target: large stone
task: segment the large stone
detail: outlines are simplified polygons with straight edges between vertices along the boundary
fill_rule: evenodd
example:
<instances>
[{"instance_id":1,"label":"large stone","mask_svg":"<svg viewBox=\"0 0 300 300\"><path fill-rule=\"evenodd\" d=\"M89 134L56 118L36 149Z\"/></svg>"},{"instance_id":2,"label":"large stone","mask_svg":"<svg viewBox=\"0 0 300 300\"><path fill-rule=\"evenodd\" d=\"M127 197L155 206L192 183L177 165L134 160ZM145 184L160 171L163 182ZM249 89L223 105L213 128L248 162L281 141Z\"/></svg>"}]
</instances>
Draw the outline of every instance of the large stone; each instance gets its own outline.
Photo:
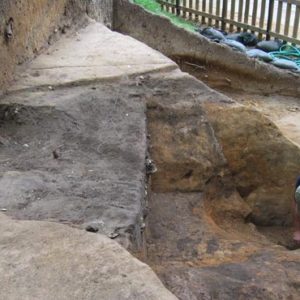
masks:
<instances>
[{"instance_id":1,"label":"large stone","mask_svg":"<svg viewBox=\"0 0 300 300\"><path fill-rule=\"evenodd\" d=\"M9 300L18 299L43 299L47 300L54 299L126 299L130 300L153 299L177 299L170 292L165 289L157 277L150 268L133 257L117 243L102 235L89 233L58 224L34 221L14 221L0 214L0 298Z\"/></svg>"}]
</instances>

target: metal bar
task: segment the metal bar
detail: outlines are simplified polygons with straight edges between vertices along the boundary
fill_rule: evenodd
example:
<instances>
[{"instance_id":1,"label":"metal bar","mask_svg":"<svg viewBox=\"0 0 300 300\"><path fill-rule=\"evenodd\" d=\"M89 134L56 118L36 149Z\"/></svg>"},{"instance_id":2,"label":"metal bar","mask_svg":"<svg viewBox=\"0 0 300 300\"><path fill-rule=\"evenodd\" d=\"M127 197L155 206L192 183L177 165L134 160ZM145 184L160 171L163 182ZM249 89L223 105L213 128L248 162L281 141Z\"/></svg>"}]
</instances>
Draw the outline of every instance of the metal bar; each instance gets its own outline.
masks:
<instances>
[{"instance_id":1,"label":"metal bar","mask_svg":"<svg viewBox=\"0 0 300 300\"><path fill-rule=\"evenodd\" d=\"M235 0L231 0L231 6L230 19L233 20L235 19ZM234 28L234 27L231 23L230 25L230 32L233 32Z\"/></svg>"},{"instance_id":2,"label":"metal bar","mask_svg":"<svg viewBox=\"0 0 300 300\"><path fill-rule=\"evenodd\" d=\"M290 20L291 14L291 10L292 4L288 3L287 2L286 15L285 22L284 35L288 36L289 34Z\"/></svg>"},{"instance_id":3,"label":"metal bar","mask_svg":"<svg viewBox=\"0 0 300 300\"><path fill-rule=\"evenodd\" d=\"M269 8L268 12L267 27L266 32L267 32L266 36L266 40L270 40L270 33L272 26L273 17L274 5L274 0L269 0Z\"/></svg>"},{"instance_id":4,"label":"metal bar","mask_svg":"<svg viewBox=\"0 0 300 300\"><path fill-rule=\"evenodd\" d=\"M281 1L279 1L278 6L277 14L276 27L275 31L278 33L280 33L281 23L282 14L283 2Z\"/></svg>"},{"instance_id":5,"label":"metal bar","mask_svg":"<svg viewBox=\"0 0 300 300\"><path fill-rule=\"evenodd\" d=\"M228 2L227 0L223 0L222 15L222 22L221 29L224 30L226 29L226 24L225 20L227 16L227 8Z\"/></svg>"}]
</instances>

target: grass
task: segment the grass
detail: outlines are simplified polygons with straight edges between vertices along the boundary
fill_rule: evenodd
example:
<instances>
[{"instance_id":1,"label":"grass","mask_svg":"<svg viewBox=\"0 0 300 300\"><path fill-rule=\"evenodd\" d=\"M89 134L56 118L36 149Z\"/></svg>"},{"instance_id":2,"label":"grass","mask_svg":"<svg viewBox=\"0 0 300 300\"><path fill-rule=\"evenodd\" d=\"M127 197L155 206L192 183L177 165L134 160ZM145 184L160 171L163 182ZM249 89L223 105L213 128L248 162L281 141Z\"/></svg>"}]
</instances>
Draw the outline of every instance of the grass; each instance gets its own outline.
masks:
<instances>
[{"instance_id":1,"label":"grass","mask_svg":"<svg viewBox=\"0 0 300 300\"><path fill-rule=\"evenodd\" d=\"M195 32L195 27L196 27L194 23L187 21L168 12L161 10L161 7L159 3L158 3L154 0L132 0L132 2L141 6L147 10L157 15L164 16L168 18L173 24L177 26L185 29L192 32Z\"/></svg>"}]
</instances>

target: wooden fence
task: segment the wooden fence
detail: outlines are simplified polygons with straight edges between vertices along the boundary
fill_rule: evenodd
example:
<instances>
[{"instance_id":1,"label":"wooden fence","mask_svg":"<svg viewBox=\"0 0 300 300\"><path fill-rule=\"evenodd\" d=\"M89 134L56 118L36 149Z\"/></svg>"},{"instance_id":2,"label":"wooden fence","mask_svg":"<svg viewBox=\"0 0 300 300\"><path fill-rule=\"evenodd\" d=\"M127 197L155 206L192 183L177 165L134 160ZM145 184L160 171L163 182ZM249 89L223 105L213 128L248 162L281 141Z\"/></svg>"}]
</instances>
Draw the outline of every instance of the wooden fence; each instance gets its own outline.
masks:
<instances>
[{"instance_id":1,"label":"wooden fence","mask_svg":"<svg viewBox=\"0 0 300 300\"><path fill-rule=\"evenodd\" d=\"M266 38L268 41L271 37L281 39L294 44L300 44L300 32L299 28L300 10L300 0L156 0L161 4L161 8L169 12L198 23L223 29L231 32L238 31L250 31L258 34L260 38Z\"/></svg>"}]
</instances>

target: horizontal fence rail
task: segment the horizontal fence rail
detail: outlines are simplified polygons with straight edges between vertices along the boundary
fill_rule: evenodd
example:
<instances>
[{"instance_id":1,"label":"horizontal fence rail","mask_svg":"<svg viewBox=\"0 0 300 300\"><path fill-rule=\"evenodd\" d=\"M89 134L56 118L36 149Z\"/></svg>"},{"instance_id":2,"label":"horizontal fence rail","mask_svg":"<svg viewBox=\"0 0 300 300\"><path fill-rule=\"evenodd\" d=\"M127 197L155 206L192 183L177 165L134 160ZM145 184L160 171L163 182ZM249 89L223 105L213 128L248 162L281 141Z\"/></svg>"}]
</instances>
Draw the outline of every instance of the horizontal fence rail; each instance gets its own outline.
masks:
<instances>
[{"instance_id":1,"label":"horizontal fence rail","mask_svg":"<svg viewBox=\"0 0 300 300\"><path fill-rule=\"evenodd\" d=\"M258 33L259 37L268 39L273 38L278 38L294 44L300 44L300 32L299 28L300 12L300 0L156 0L161 4L161 8L171 13L189 20L205 25L217 27L231 32L238 31L250 31L254 33Z\"/></svg>"}]
</instances>

